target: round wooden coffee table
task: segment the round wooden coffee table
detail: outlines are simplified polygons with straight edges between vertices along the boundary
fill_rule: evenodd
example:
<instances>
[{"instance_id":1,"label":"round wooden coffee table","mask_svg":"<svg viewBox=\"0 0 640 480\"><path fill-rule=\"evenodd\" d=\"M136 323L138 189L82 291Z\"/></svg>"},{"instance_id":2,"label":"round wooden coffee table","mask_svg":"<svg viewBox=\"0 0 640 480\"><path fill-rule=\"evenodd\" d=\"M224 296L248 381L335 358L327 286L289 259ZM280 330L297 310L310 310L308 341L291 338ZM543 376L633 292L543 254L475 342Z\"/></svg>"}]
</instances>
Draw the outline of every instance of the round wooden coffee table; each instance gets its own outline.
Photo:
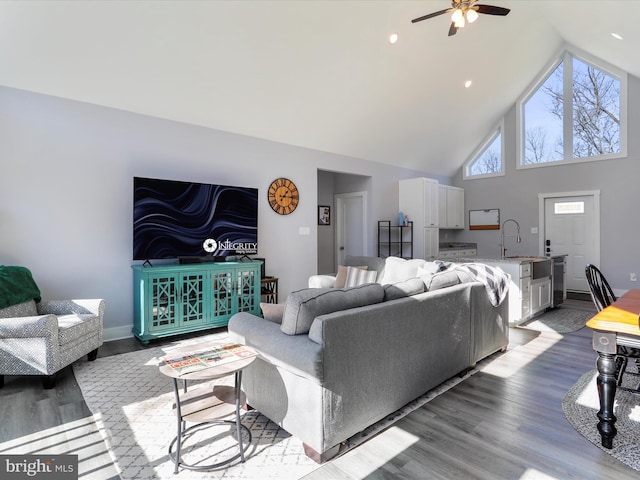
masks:
<instances>
[{"instance_id":1,"label":"round wooden coffee table","mask_svg":"<svg viewBox=\"0 0 640 480\"><path fill-rule=\"evenodd\" d=\"M239 458L244 462L245 458L244 454L251 442L251 432L247 427L241 424L240 407L246 400L244 394L241 390L242 370L252 363L256 357L254 351L247 347L233 344L244 352L254 353L245 357L240 356L221 358L217 364L215 359L227 354L223 347L231 345L218 342L205 342L173 350L165 357L159 368L161 373L173 379L175 398L175 407L177 422L177 434L169 446L169 455L175 464L175 473L178 473L179 467L191 470L210 470L230 463ZM206 424L230 424L235 426L238 441L239 453L232 457L216 463L207 465L195 465L187 463L181 459L181 450L188 434L195 429ZM186 388L189 381L218 379L234 374L235 378L234 386L222 385L200 384L191 389ZM186 422L197 422L192 426L186 429ZM224 418L236 413L233 421ZM183 381L182 389L178 384L179 379ZM242 431L246 433L246 442L243 438ZM209 361L205 362L201 359L209 357Z\"/></svg>"}]
</instances>

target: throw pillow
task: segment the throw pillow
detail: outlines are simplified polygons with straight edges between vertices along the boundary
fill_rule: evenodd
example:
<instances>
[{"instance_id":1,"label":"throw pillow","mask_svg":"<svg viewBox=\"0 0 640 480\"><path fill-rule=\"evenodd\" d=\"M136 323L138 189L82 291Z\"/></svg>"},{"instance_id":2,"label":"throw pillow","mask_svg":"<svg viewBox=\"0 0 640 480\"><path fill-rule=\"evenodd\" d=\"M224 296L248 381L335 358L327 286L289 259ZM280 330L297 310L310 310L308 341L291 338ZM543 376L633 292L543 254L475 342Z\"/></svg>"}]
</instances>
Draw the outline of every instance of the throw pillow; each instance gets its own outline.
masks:
<instances>
[{"instance_id":1,"label":"throw pillow","mask_svg":"<svg viewBox=\"0 0 640 480\"><path fill-rule=\"evenodd\" d=\"M373 270L364 270L359 267L347 267L347 274L345 284L346 288L354 287L368 283L375 283L377 276L377 272Z\"/></svg>"},{"instance_id":2,"label":"throw pillow","mask_svg":"<svg viewBox=\"0 0 640 480\"><path fill-rule=\"evenodd\" d=\"M282 323L285 305L284 303L277 304L260 302L260 306L264 319L278 324Z\"/></svg>"},{"instance_id":3,"label":"throw pillow","mask_svg":"<svg viewBox=\"0 0 640 480\"><path fill-rule=\"evenodd\" d=\"M388 301L423 293L425 290L425 285L420 278L414 278L406 281L387 285L384 286L384 301Z\"/></svg>"},{"instance_id":4,"label":"throw pillow","mask_svg":"<svg viewBox=\"0 0 640 480\"><path fill-rule=\"evenodd\" d=\"M417 268L416 276L419 277L426 275L432 275L440 271L440 265L435 262L425 261L423 265Z\"/></svg>"},{"instance_id":5,"label":"throw pillow","mask_svg":"<svg viewBox=\"0 0 640 480\"><path fill-rule=\"evenodd\" d=\"M369 268L366 266L354 266L350 267L342 265L339 265L334 286L334 288L344 288L346 285L346 280L347 276L348 268L355 268L365 270Z\"/></svg>"},{"instance_id":6,"label":"throw pillow","mask_svg":"<svg viewBox=\"0 0 640 480\"><path fill-rule=\"evenodd\" d=\"M416 259L408 260L397 257L387 257L385 261L385 267L384 274L379 283L383 284L393 284L405 281L409 279L418 277L418 268L423 267L426 262L422 259Z\"/></svg>"},{"instance_id":7,"label":"throw pillow","mask_svg":"<svg viewBox=\"0 0 640 480\"><path fill-rule=\"evenodd\" d=\"M294 335L308 333L311 325L317 316L334 312L382 302L385 294L381 285L374 283L346 289L336 289L332 288L322 289L306 289L293 292L288 296L284 311L281 327L282 332L289 335Z\"/></svg>"}]
</instances>

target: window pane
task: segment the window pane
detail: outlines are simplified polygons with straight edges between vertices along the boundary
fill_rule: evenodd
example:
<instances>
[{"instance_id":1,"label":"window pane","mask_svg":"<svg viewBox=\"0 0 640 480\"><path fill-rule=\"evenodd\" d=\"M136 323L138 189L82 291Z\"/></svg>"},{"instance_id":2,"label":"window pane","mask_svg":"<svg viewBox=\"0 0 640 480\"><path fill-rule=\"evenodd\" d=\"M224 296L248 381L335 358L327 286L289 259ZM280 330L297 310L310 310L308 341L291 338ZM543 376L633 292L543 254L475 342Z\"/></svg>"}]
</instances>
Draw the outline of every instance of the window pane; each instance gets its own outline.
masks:
<instances>
[{"instance_id":1,"label":"window pane","mask_svg":"<svg viewBox=\"0 0 640 480\"><path fill-rule=\"evenodd\" d=\"M469 165L467 175L471 176L478 175L493 174L502 172L502 153L501 148L502 142L500 133L499 131L494 139L480 155Z\"/></svg>"},{"instance_id":2,"label":"window pane","mask_svg":"<svg viewBox=\"0 0 640 480\"><path fill-rule=\"evenodd\" d=\"M584 201L578 201L576 202L559 202L554 204L554 214L580 214L584 213Z\"/></svg>"},{"instance_id":3,"label":"window pane","mask_svg":"<svg viewBox=\"0 0 640 480\"><path fill-rule=\"evenodd\" d=\"M563 65L562 62L523 106L524 161L524 165L557 161L564 159L563 148Z\"/></svg>"},{"instance_id":4,"label":"window pane","mask_svg":"<svg viewBox=\"0 0 640 480\"><path fill-rule=\"evenodd\" d=\"M574 58L573 63L573 158L582 158L620 152L620 81L594 67Z\"/></svg>"}]
</instances>

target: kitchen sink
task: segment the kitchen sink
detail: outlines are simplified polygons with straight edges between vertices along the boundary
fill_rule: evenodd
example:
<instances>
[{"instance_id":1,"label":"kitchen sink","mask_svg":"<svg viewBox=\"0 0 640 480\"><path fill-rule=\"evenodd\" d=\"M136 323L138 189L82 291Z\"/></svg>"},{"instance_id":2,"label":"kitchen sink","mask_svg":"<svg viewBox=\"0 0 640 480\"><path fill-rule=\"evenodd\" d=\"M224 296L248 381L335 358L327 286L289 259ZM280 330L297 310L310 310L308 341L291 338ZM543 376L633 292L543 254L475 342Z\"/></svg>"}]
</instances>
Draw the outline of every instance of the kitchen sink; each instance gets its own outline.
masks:
<instances>
[{"instance_id":1,"label":"kitchen sink","mask_svg":"<svg viewBox=\"0 0 640 480\"><path fill-rule=\"evenodd\" d=\"M553 267L552 259L548 257L528 256L511 256L506 258L518 260L531 261L532 265L531 279L534 280L542 278L550 277L552 274L552 265Z\"/></svg>"}]
</instances>

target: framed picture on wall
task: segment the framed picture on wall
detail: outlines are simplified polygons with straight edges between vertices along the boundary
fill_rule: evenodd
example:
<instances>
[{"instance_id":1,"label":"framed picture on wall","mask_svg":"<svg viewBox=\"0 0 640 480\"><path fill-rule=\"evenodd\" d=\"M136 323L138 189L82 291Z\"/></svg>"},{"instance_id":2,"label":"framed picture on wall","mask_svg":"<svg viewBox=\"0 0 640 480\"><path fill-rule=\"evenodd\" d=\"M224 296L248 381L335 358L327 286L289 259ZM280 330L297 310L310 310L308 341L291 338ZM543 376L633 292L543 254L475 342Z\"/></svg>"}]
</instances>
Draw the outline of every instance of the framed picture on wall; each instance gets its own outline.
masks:
<instances>
[{"instance_id":1,"label":"framed picture on wall","mask_svg":"<svg viewBox=\"0 0 640 480\"><path fill-rule=\"evenodd\" d=\"M330 225L330 206L324 206L320 205L319 207L318 205L318 225Z\"/></svg>"}]
</instances>

